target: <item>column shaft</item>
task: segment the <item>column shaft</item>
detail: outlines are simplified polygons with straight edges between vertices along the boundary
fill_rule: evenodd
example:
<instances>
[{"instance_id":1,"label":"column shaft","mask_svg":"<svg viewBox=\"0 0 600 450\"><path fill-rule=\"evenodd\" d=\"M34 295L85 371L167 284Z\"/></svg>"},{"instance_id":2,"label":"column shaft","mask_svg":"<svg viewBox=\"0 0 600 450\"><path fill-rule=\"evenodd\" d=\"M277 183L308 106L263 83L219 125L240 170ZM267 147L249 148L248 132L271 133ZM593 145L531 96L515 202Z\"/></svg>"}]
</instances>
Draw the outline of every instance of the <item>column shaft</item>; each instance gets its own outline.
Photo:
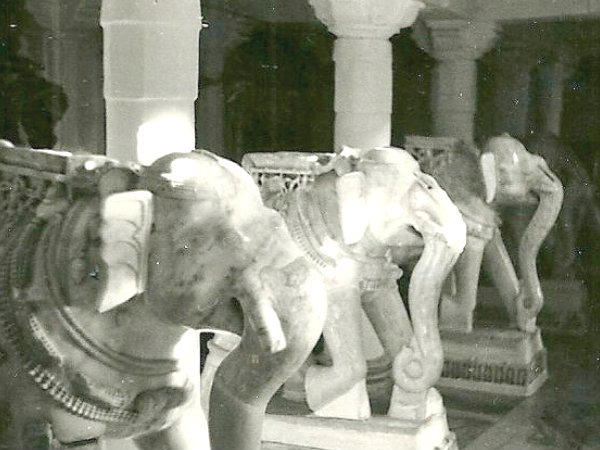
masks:
<instances>
[{"instance_id":1,"label":"column shaft","mask_svg":"<svg viewBox=\"0 0 600 450\"><path fill-rule=\"evenodd\" d=\"M339 149L343 145L361 148L370 148L389 145L391 133L392 83L392 54L390 41L385 38L363 38L339 37L334 44L335 78L335 121L334 138L335 148Z\"/></svg>"},{"instance_id":2,"label":"column shaft","mask_svg":"<svg viewBox=\"0 0 600 450\"><path fill-rule=\"evenodd\" d=\"M160 156L175 151L192 151L195 146L195 100L197 96L200 17L199 0L188 0L180 2L176 8L165 2L152 2L112 0L104 0L102 5L101 24L104 29L104 94L106 101L106 152L108 156L125 161L138 161L144 164L149 164Z\"/></svg>"},{"instance_id":3,"label":"column shaft","mask_svg":"<svg viewBox=\"0 0 600 450\"><path fill-rule=\"evenodd\" d=\"M476 94L477 84L476 61L472 59L443 59L438 61L434 71L432 94L433 134L439 136L457 136L468 142L472 142L474 137L474 116L476 108Z\"/></svg>"}]
</instances>

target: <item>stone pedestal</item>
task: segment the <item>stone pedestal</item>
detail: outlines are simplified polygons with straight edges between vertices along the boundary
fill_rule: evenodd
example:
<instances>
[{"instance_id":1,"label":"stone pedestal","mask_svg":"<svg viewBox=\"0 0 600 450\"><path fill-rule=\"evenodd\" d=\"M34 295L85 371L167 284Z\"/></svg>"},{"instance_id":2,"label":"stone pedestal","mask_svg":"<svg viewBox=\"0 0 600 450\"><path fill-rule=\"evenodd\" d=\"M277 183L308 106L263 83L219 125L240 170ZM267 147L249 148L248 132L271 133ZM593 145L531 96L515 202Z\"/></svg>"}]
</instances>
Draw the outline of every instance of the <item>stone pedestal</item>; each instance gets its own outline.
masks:
<instances>
[{"instance_id":1,"label":"stone pedestal","mask_svg":"<svg viewBox=\"0 0 600 450\"><path fill-rule=\"evenodd\" d=\"M403 421L386 417L373 417L364 421L330 418L323 418L287 415L268 415L265 421L263 432L264 448L268 448L272 444L277 443L279 449L281 444L298 446L321 450L362 450L366 449L389 450L458 450L455 434L448 430L446 417L445 413L431 417L425 422Z\"/></svg>"},{"instance_id":2,"label":"stone pedestal","mask_svg":"<svg viewBox=\"0 0 600 450\"><path fill-rule=\"evenodd\" d=\"M516 330L494 329L476 329L470 334L446 331L441 332L445 357L444 368L438 386L442 388L452 388L505 395L528 396L537 391L548 378L546 352L543 346L539 329L532 333Z\"/></svg>"}]
</instances>

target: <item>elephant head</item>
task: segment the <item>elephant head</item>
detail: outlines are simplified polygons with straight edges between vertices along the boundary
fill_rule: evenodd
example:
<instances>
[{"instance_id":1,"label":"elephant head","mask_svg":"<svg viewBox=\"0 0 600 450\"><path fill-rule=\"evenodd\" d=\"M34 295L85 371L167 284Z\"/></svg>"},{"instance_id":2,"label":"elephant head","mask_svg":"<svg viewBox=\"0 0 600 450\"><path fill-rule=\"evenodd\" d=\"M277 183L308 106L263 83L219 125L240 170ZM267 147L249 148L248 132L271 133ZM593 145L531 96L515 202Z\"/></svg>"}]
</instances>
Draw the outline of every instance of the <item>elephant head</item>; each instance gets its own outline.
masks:
<instances>
[{"instance_id":1,"label":"elephant head","mask_svg":"<svg viewBox=\"0 0 600 450\"><path fill-rule=\"evenodd\" d=\"M361 153L356 161L354 170L340 176L336 183L336 192L339 200L340 222L344 243L367 254L379 251L395 255L395 262L402 264L416 251L420 256L411 276L408 299L413 329L413 339L394 361L396 385L409 392L423 392L433 385L440 375L443 363L443 355L438 330L438 317L437 312L442 284L465 245L466 228L460 213L448 196L432 177L422 172L416 160L403 150L391 148L377 148Z\"/></svg>"},{"instance_id":2,"label":"elephant head","mask_svg":"<svg viewBox=\"0 0 600 450\"><path fill-rule=\"evenodd\" d=\"M248 173L236 164L203 150L187 154L170 154L156 161L143 172L141 186L153 194L153 230L149 237L147 303L156 315L171 323L199 329L224 328L243 336L241 344L220 367L212 388L210 425L212 448L259 448L262 416L269 399L283 382L306 358L322 329L326 305L326 295L320 278L291 239L284 221L278 213L264 206L257 187ZM232 297L239 301L245 320L237 320L229 314ZM252 358L260 360L260 366L248 366ZM230 417L236 417L237 423L231 424Z\"/></svg>"},{"instance_id":3,"label":"elephant head","mask_svg":"<svg viewBox=\"0 0 600 450\"><path fill-rule=\"evenodd\" d=\"M0 148L1 181L13 187L17 208L3 219L3 228L12 230L1 238L3 268L0 272L0 324L28 379L48 394L38 409L51 421L56 438L65 443L95 441L103 436L134 437L140 448L197 448L205 443L199 397L199 339L193 329L225 329L242 335L241 343L222 364L216 376L211 396L210 437L212 449L261 448L262 419L269 398L308 356L322 330L327 297L320 277L292 240L281 216L264 206L253 180L239 166L205 151L167 154L148 167L132 170L104 157L22 149Z\"/></svg>"},{"instance_id":4,"label":"elephant head","mask_svg":"<svg viewBox=\"0 0 600 450\"><path fill-rule=\"evenodd\" d=\"M535 320L543 304L543 296L537 271L536 259L541 245L555 223L561 208L563 197L563 187L559 179L550 169L542 157L529 153L521 142L507 135L502 135L488 140L481 158L482 173L486 189L486 201L496 207L507 205L521 205L534 202L539 202L534 215L524 231L519 244L518 257L522 285L517 300L517 320L521 329L529 329L535 326Z\"/></svg>"}]
</instances>

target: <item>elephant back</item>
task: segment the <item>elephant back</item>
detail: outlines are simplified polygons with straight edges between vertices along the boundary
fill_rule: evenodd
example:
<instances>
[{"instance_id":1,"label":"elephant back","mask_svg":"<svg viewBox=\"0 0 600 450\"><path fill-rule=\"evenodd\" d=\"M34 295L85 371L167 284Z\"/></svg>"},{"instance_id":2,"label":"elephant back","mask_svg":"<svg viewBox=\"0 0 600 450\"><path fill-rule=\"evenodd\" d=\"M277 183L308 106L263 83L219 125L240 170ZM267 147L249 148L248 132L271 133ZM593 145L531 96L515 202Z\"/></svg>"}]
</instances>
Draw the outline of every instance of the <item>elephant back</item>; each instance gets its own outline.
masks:
<instances>
[{"instance_id":1,"label":"elephant back","mask_svg":"<svg viewBox=\"0 0 600 450\"><path fill-rule=\"evenodd\" d=\"M495 224L499 220L496 213L486 202L486 191L480 164L480 151L475 147L469 145L460 139L452 137L442 137L406 136L405 147L418 161L422 171L434 177L438 183L460 210L470 229Z\"/></svg>"},{"instance_id":2,"label":"elephant back","mask_svg":"<svg viewBox=\"0 0 600 450\"><path fill-rule=\"evenodd\" d=\"M137 177L133 169L100 155L77 155L65 152L2 147L0 151L0 253L4 262L8 256L5 250L12 245L19 256L16 261L12 261L14 275L19 277L18 283L25 286L32 282L37 245L45 234L47 242L43 250L45 259L53 262L48 268L50 278L59 290L65 304L93 303L99 288L101 265L96 250L100 243L98 235L100 198L116 191L128 189L133 186Z\"/></svg>"}]
</instances>

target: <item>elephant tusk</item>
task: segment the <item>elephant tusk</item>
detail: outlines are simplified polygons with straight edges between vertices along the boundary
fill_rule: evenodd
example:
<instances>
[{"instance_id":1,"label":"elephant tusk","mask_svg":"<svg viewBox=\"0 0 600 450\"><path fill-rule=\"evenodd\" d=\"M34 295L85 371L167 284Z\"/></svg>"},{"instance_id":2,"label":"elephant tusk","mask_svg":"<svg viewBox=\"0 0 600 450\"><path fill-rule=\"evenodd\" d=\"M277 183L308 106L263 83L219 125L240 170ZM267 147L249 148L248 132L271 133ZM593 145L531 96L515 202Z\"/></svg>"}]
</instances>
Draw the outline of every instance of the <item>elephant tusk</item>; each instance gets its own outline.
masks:
<instances>
[{"instance_id":1,"label":"elephant tusk","mask_svg":"<svg viewBox=\"0 0 600 450\"><path fill-rule=\"evenodd\" d=\"M256 334L261 345L271 353L276 353L286 349L286 339L279 319L269 300L262 299L257 301L249 308L248 315L249 321Z\"/></svg>"},{"instance_id":2,"label":"elephant tusk","mask_svg":"<svg viewBox=\"0 0 600 450\"><path fill-rule=\"evenodd\" d=\"M276 300L271 287L280 284L282 275L277 269L268 266L261 268L248 268L243 275L238 298L241 301L251 327L255 332L261 346L273 354L285 349L287 344L280 320L273 306Z\"/></svg>"}]
</instances>

